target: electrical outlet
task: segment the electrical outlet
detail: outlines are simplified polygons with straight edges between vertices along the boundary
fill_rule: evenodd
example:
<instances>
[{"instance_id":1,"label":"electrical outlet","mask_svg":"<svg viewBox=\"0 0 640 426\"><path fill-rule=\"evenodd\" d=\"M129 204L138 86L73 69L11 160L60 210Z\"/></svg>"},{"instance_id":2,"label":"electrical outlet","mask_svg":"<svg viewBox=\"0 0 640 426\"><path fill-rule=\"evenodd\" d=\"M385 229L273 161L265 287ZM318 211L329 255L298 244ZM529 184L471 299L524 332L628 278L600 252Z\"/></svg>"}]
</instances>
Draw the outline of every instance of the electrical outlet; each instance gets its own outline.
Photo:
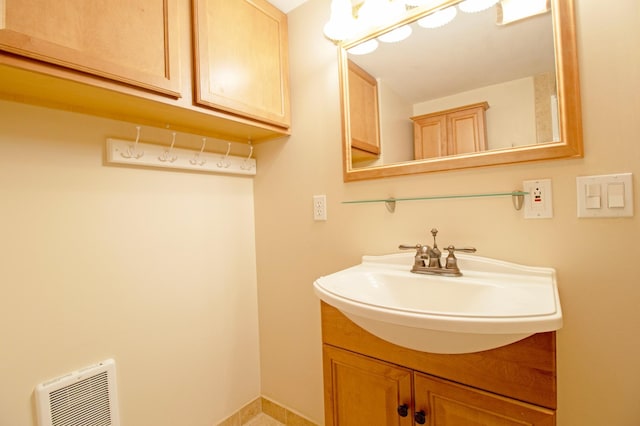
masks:
<instances>
[{"instance_id":1,"label":"electrical outlet","mask_svg":"<svg viewBox=\"0 0 640 426\"><path fill-rule=\"evenodd\" d=\"M326 199L326 195L313 195L313 216L315 221L326 221L327 219Z\"/></svg>"},{"instance_id":2,"label":"electrical outlet","mask_svg":"<svg viewBox=\"0 0 640 426\"><path fill-rule=\"evenodd\" d=\"M552 200L551 179L538 179L540 180L523 181L523 190L528 193L524 198L524 218L527 219L553 218L552 207Z\"/></svg>"}]
</instances>

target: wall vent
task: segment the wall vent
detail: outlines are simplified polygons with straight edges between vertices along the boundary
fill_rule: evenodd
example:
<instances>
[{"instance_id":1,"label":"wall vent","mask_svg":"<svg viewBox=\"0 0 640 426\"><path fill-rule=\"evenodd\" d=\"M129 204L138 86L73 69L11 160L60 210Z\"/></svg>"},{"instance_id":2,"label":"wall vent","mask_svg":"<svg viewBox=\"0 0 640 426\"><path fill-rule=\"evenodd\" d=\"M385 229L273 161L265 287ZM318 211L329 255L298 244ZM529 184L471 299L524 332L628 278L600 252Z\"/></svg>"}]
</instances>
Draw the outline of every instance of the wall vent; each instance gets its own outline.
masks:
<instances>
[{"instance_id":1,"label":"wall vent","mask_svg":"<svg viewBox=\"0 0 640 426\"><path fill-rule=\"evenodd\" d=\"M36 387L36 401L39 426L120 426L119 415L117 405L117 396L115 366L115 361L110 359L40 384Z\"/></svg>"}]
</instances>

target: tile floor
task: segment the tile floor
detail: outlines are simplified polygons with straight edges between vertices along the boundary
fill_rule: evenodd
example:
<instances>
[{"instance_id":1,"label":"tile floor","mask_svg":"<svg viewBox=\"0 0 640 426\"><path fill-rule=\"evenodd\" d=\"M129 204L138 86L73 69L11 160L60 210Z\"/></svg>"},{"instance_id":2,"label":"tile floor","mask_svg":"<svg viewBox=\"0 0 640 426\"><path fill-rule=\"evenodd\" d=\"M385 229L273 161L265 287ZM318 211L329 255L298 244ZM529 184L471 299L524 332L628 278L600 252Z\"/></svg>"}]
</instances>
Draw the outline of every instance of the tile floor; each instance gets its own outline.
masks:
<instances>
[{"instance_id":1,"label":"tile floor","mask_svg":"<svg viewBox=\"0 0 640 426\"><path fill-rule=\"evenodd\" d=\"M261 413L244 424L244 426L284 426L284 424L265 414Z\"/></svg>"},{"instance_id":2,"label":"tile floor","mask_svg":"<svg viewBox=\"0 0 640 426\"><path fill-rule=\"evenodd\" d=\"M218 426L319 426L314 423L287 409L274 402L262 397L261 396L243 407L237 412L217 425Z\"/></svg>"}]
</instances>

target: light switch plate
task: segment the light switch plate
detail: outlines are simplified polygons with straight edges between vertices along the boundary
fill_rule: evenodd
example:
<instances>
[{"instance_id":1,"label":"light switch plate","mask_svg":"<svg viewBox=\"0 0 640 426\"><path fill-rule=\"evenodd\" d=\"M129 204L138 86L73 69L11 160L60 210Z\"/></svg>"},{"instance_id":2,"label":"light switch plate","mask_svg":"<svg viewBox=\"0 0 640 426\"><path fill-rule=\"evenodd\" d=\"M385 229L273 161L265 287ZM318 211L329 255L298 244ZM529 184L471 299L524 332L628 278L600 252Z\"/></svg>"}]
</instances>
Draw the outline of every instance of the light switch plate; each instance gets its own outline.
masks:
<instances>
[{"instance_id":1,"label":"light switch plate","mask_svg":"<svg viewBox=\"0 0 640 426\"><path fill-rule=\"evenodd\" d=\"M622 173L620 174L590 176L582 176L576 178L577 190L577 216L585 218L594 217L629 217L633 216L633 198L632 173ZM595 197L599 197L599 202L595 202Z\"/></svg>"}]
</instances>

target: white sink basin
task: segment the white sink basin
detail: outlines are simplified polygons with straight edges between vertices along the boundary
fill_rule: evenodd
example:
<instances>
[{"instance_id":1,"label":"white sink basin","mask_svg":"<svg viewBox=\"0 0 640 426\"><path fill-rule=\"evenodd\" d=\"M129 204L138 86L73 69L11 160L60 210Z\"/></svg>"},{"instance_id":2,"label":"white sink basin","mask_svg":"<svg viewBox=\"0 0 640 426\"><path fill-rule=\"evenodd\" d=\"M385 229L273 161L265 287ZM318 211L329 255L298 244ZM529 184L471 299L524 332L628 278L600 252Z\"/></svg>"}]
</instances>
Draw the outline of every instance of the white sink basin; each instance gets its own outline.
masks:
<instances>
[{"instance_id":1,"label":"white sink basin","mask_svg":"<svg viewBox=\"0 0 640 426\"><path fill-rule=\"evenodd\" d=\"M464 275L460 278L410 273L414 254L405 252L380 256L364 256L361 264L317 279L314 284L315 291L320 299L338 309L360 327L383 339L401 346L432 353L468 353L491 349L512 343L536 333L558 330L562 325L562 315L557 288L555 270L541 267L529 267L473 255L457 254L459 267Z\"/></svg>"}]
</instances>

